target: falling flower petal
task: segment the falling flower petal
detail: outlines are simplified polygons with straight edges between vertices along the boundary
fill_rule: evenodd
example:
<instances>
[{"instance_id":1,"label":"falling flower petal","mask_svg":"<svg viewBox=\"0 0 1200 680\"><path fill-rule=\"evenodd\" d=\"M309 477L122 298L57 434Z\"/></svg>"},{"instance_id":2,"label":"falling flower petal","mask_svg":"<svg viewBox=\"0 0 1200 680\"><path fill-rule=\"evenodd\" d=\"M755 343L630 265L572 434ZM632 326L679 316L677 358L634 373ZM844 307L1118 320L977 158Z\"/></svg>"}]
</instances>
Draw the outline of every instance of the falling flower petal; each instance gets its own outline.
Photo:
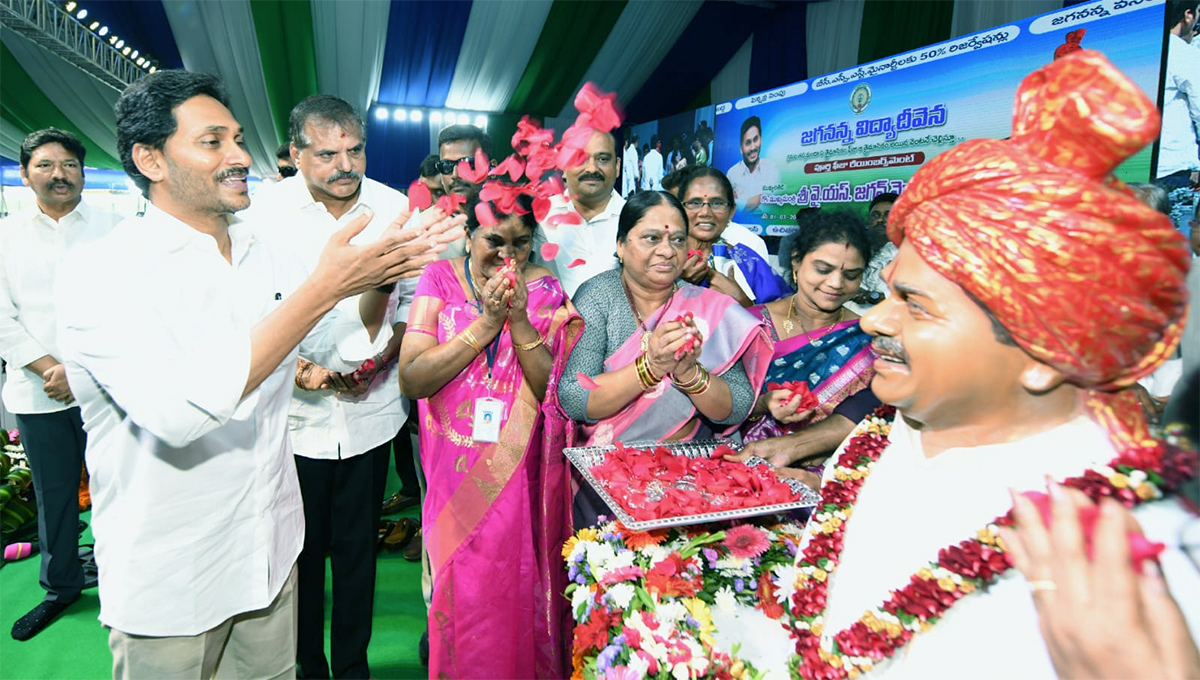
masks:
<instances>
[{"instance_id":1,"label":"falling flower petal","mask_svg":"<svg viewBox=\"0 0 1200 680\"><path fill-rule=\"evenodd\" d=\"M438 199L435 207L441 209L447 215L452 215L458 212L459 207L466 201L465 197L456 193L450 192Z\"/></svg>"},{"instance_id":2,"label":"falling flower petal","mask_svg":"<svg viewBox=\"0 0 1200 680\"><path fill-rule=\"evenodd\" d=\"M558 226L564 224L577 225L582 223L582 218L577 212L569 211L550 216L547 221L547 224L552 227Z\"/></svg>"},{"instance_id":3,"label":"falling flower petal","mask_svg":"<svg viewBox=\"0 0 1200 680\"><path fill-rule=\"evenodd\" d=\"M577 258L567 265L567 268L573 268L585 265L586 261L582 259Z\"/></svg>"},{"instance_id":4,"label":"falling flower petal","mask_svg":"<svg viewBox=\"0 0 1200 680\"><path fill-rule=\"evenodd\" d=\"M551 208L551 203L549 199L539 197L534 199L532 207L535 218L539 223L544 221L548 215Z\"/></svg>"},{"instance_id":5,"label":"falling flower petal","mask_svg":"<svg viewBox=\"0 0 1200 680\"><path fill-rule=\"evenodd\" d=\"M559 244L548 242L540 246L540 254L545 261L551 261L558 255L560 248Z\"/></svg>"},{"instance_id":6,"label":"falling flower petal","mask_svg":"<svg viewBox=\"0 0 1200 680\"><path fill-rule=\"evenodd\" d=\"M416 180L410 185L408 193L409 207L412 210L423 210L432 205L432 196L430 191L426 185L420 180Z\"/></svg>"},{"instance_id":7,"label":"falling flower petal","mask_svg":"<svg viewBox=\"0 0 1200 680\"><path fill-rule=\"evenodd\" d=\"M603 132L608 132L618 127L625 115L617 102L616 93L604 93L593 82L587 82L583 86L574 100L574 105L579 112L590 119L590 126Z\"/></svg>"},{"instance_id":8,"label":"falling flower petal","mask_svg":"<svg viewBox=\"0 0 1200 680\"><path fill-rule=\"evenodd\" d=\"M586 390L594 390L599 388L599 385L590 377L582 373L577 373L576 376L579 385Z\"/></svg>"},{"instance_id":9,"label":"falling flower petal","mask_svg":"<svg viewBox=\"0 0 1200 680\"><path fill-rule=\"evenodd\" d=\"M507 173L511 181L516 182L525 171L525 163L518 155L514 154L509 156L492 170L490 174L494 176L502 176Z\"/></svg>"},{"instance_id":10,"label":"falling flower petal","mask_svg":"<svg viewBox=\"0 0 1200 680\"><path fill-rule=\"evenodd\" d=\"M499 222L487 202L482 201L475 205L475 215L480 225L484 227L496 226Z\"/></svg>"},{"instance_id":11,"label":"falling flower petal","mask_svg":"<svg viewBox=\"0 0 1200 680\"><path fill-rule=\"evenodd\" d=\"M478 184L484 181L490 170L490 162L486 155L481 148L477 148L474 157L474 168L464 159L459 162L457 167L459 177L474 184Z\"/></svg>"}]
</instances>

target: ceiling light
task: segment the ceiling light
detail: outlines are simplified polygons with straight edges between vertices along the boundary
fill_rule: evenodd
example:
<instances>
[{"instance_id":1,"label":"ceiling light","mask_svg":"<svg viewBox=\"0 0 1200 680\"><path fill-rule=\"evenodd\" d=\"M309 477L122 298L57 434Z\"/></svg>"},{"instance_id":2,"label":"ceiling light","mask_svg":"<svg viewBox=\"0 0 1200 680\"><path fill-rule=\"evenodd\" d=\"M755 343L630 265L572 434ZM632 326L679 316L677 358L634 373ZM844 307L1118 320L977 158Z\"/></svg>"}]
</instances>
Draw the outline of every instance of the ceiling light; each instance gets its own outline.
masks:
<instances>
[{"instance_id":1,"label":"ceiling light","mask_svg":"<svg viewBox=\"0 0 1200 680\"><path fill-rule=\"evenodd\" d=\"M65 3L65 8L67 12L73 12L77 5L77 3L72 0Z\"/></svg>"},{"instance_id":2,"label":"ceiling light","mask_svg":"<svg viewBox=\"0 0 1200 680\"><path fill-rule=\"evenodd\" d=\"M394 111L393 116L394 120L399 121L403 121L407 120L408 114L407 109L399 108Z\"/></svg>"},{"instance_id":3,"label":"ceiling light","mask_svg":"<svg viewBox=\"0 0 1200 680\"><path fill-rule=\"evenodd\" d=\"M106 36L109 32L109 30L107 26L103 26L98 30L98 35L102 37Z\"/></svg>"},{"instance_id":4,"label":"ceiling light","mask_svg":"<svg viewBox=\"0 0 1200 680\"><path fill-rule=\"evenodd\" d=\"M388 110L384 107L377 107L376 109L375 116L377 120L383 121L388 118Z\"/></svg>"},{"instance_id":5,"label":"ceiling light","mask_svg":"<svg viewBox=\"0 0 1200 680\"><path fill-rule=\"evenodd\" d=\"M487 126L487 116L483 115L478 115L475 119L475 124L477 127L484 128Z\"/></svg>"},{"instance_id":6,"label":"ceiling light","mask_svg":"<svg viewBox=\"0 0 1200 680\"><path fill-rule=\"evenodd\" d=\"M82 20L86 18L89 12L85 9L81 9L76 16L80 20Z\"/></svg>"},{"instance_id":7,"label":"ceiling light","mask_svg":"<svg viewBox=\"0 0 1200 680\"><path fill-rule=\"evenodd\" d=\"M411 117L412 122L419 122L423 119L423 115L422 111L418 110L413 110Z\"/></svg>"},{"instance_id":8,"label":"ceiling light","mask_svg":"<svg viewBox=\"0 0 1200 680\"><path fill-rule=\"evenodd\" d=\"M102 25L98 21L94 21L90 24L89 29L93 31L94 31Z\"/></svg>"},{"instance_id":9,"label":"ceiling light","mask_svg":"<svg viewBox=\"0 0 1200 680\"><path fill-rule=\"evenodd\" d=\"M136 61L137 65L141 68L143 66L145 62L144 58L139 57Z\"/></svg>"},{"instance_id":10,"label":"ceiling light","mask_svg":"<svg viewBox=\"0 0 1200 680\"><path fill-rule=\"evenodd\" d=\"M118 40L115 44L115 48L119 50L123 48L125 44L126 43L122 40Z\"/></svg>"},{"instance_id":11,"label":"ceiling light","mask_svg":"<svg viewBox=\"0 0 1200 680\"><path fill-rule=\"evenodd\" d=\"M137 59L139 56L139 51L137 50L133 50L132 54L130 56L131 59Z\"/></svg>"},{"instance_id":12,"label":"ceiling light","mask_svg":"<svg viewBox=\"0 0 1200 680\"><path fill-rule=\"evenodd\" d=\"M114 34L109 37L109 40L110 44L115 45L118 39L117 35Z\"/></svg>"},{"instance_id":13,"label":"ceiling light","mask_svg":"<svg viewBox=\"0 0 1200 680\"><path fill-rule=\"evenodd\" d=\"M457 115L457 120L458 124L466 125L470 123L470 118L469 114L463 113Z\"/></svg>"},{"instance_id":14,"label":"ceiling light","mask_svg":"<svg viewBox=\"0 0 1200 680\"><path fill-rule=\"evenodd\" d=\"M440 123L442 119L442 113L439 111L432 111L430 114L430 122L436 124Z\"/></svg>"},{"instance_id":15,"label":"ceiling light","mask_svg":"<svg viewBox=\"0 0 1200 680\"><path fill-rule=\"evenodd\" d=\"M156 66L151 66L148 72L152 74L155 73L157 69Z\"/></svg>"}]
</instances>

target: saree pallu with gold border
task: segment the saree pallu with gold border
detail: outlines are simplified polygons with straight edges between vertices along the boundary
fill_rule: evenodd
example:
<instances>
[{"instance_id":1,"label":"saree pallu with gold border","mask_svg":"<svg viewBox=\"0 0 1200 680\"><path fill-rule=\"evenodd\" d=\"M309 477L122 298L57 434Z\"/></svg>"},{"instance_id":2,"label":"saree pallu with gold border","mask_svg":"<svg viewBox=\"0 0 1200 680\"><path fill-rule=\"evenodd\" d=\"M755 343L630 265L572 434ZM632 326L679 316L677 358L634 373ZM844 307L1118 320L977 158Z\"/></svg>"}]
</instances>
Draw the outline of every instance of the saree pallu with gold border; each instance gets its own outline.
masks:
<instances>
[{"instance_id":1,"label":"saree pallu with gold border","mask_svg":"<svg viewBox=\"0 0 1200 680\"><path fill-rule=\"evenodd\" d=\"M571 428L560 420L543 418L542 407L524 378L510 335L505 330L500 336L490 376L484 352L434 396L419 401L421 462L428 483L422 514L425 545L433 574L433 595L429 615L430 677L489 678L561 677L567 670L570 631L563 592L566 577L559 551L570 532L566 468L560 452ZM426 270L418 285L407 332L431 334L441 343L449 341L481 313L474 302L468 301L449 261L438 261ZM555 278L545 277L527 283L530 322L545 337L558 373L583 325ZM475 401L486 396L503 401L505 417L497 443L476 442L471 436Z\"/></svg>"}]
</instances>

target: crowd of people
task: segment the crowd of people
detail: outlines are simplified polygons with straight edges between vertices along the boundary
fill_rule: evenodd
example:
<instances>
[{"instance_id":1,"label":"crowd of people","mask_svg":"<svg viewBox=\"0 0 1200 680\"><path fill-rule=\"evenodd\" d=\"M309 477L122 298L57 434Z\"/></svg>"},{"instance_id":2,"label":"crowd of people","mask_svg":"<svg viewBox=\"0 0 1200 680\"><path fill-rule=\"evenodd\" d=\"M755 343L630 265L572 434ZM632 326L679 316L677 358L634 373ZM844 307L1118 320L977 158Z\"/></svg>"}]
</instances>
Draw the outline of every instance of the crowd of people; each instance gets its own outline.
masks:
<instances>
[{"instance_id":1,"label":"crowd of people","mask_svg":"<svg viewBox=\"0 0 1200 680\"><path fill-rule=\"evenodd\" d=\"M731 461L756 456L814 489L828 488L843 467L827 464L884 404L898 407L887 454L865 488L826 620L832 632L848 626L943 546L1014 508L1015 522L1004 538L1025 580L988 598L919 648L912 674L936 673L978 651L989 616L1023 627L1038 609L1053 669L1104 674L1078 627L1089 601L1081 562L1120 576L1125 618L1165 612L1164 633L1139 648L1175 678L1200 672L1200 663L1175 604L1125 572L1129 558L1113 540L1089 563L1061 507L1052 530L1073 541L1064 565L1028 506L1007 496L1135 452L1176 467L1152 468L1156 494L1172 492L1194 461L1175 439L1163 455L1128 387L1175 354L1184 325L1191 254L1170 223L1107 173L1158 134L1155 108L1104 59L1085 50L1039 72L1023 85L1011 140L969 142L929 162L902 195L881 194L854 210L806 210L776 256L733 214L754 207L746 177L761 171L761 122L743 124L743 162L726 173L711 166L711 130L638 151L639 137L629 134L622 155L612 130L597 129L559 180L510 182L491 174L492 139L475 125L443 128L407 195L366 177L366 127L360 111L336 96L308 96L292 110L276 183L248 196L249 155L217 77L163 69L130 85L116 106L119 159L150 205L142 216L121 220L82 201L84 147L71 133L47 128L25 138L20 174L37 196L37 208L0 224L0 354L10 367L5 402L16 414L36 480L45 600L13 624L12 637L29 640L70 607L85 586L76 556L77 490L84 459L90 476L101 608L117 677L367 677L381 511L421 504L421 522L387 526L418 540L429 624L426 639L430 677L565 677L574 669L562 546L611 511L564 461L564 447L727 438L745 443ZM1106 500L1100 530L1120 537L1127 519ZM325 656L326 559L332 566L332 626ZM1197 370L1187 367L1177 392L1194 403ZM387 499L384 485L393 456L404 487ZM805 383L818 403L805 408L787 384ZM1200 579L1173 568L1167 579L1193 587ZM419 432L415 459L407 444L410 414ZM811 649L810 669L835 657ZM1026 580L1035 597L1015 602Z\"/></svg>"}]
</instances>

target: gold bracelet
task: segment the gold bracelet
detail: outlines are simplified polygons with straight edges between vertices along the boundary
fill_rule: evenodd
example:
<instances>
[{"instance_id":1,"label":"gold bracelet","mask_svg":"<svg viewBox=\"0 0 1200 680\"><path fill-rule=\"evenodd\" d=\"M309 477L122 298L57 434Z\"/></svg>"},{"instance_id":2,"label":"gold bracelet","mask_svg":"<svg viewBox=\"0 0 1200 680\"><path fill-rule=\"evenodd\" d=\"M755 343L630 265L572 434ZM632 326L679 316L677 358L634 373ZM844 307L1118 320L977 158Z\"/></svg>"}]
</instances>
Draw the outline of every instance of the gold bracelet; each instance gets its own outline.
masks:
<instances>
[{"instance_id":1,"label":"gold bracelet","mask_svg":"<svg viewBox=\"0 0 1200 680\"><path fill-rule=\"evenodd\" d=\"M694 377L687 381L679 381L678 376L672 375L672 382L678 387L682 389L686 389L694 387L699 384L702 379L703 373L702 366L698 363L693 364L694 372Z\"/></svg>"},{"instance_id":2,"label":"gold bracelet","mask_svg":"<svg viewBox=\"0 0 1200 680\"><path fill-rule=\"evenodd\" d=\"M677 388L686 394L694 396L702 394L706 392L710 385L710 375L703 366L696 364L698 370L698 374L696 379L686 384L675 383Z\"/></svg>"},{"instance_id":3,"label":"gold bracelet","mask_svg":"<svg viewBox=\"0 0 1200 680\"><path fill-rule=\"evenodd\" d=\"M540 346L544 343L545 339L539 332L536 340L530 343L522 344L513 343L514 348L521 351L530 351Z\"/></svg>"},{"instance_id":4,"label":"gold bracelet","mask_svg":"<svg viewBox=\"0 0 1200 680\"><path fill-rule=\"evenodd\" d=\"M639 382L644 392L654 388L663 379L654 375L645 354L641 354L635 361L635 367Z\"/></svg>"},{"instance_id":5,"label":"gold bracelet","mask_svg":"<svg viewBox=\"0 0 1200 680\"><path fill-rule=\"evenodd\" d=\"M468 329L465 329L455 337L478 355L482 352L482 348L476 338Z\"/></svg>"},{"instance_id":6,"label":"gold bracelet","mask_svg":"<svg viewBox=\"0 0 1200 680\"><path fill-rule=\"evenodd\" d=\"M295 386L302 390L309 391L304 382L308 377L314 364L300 359L294 381Z\"/></svg>"}]
</instances>

